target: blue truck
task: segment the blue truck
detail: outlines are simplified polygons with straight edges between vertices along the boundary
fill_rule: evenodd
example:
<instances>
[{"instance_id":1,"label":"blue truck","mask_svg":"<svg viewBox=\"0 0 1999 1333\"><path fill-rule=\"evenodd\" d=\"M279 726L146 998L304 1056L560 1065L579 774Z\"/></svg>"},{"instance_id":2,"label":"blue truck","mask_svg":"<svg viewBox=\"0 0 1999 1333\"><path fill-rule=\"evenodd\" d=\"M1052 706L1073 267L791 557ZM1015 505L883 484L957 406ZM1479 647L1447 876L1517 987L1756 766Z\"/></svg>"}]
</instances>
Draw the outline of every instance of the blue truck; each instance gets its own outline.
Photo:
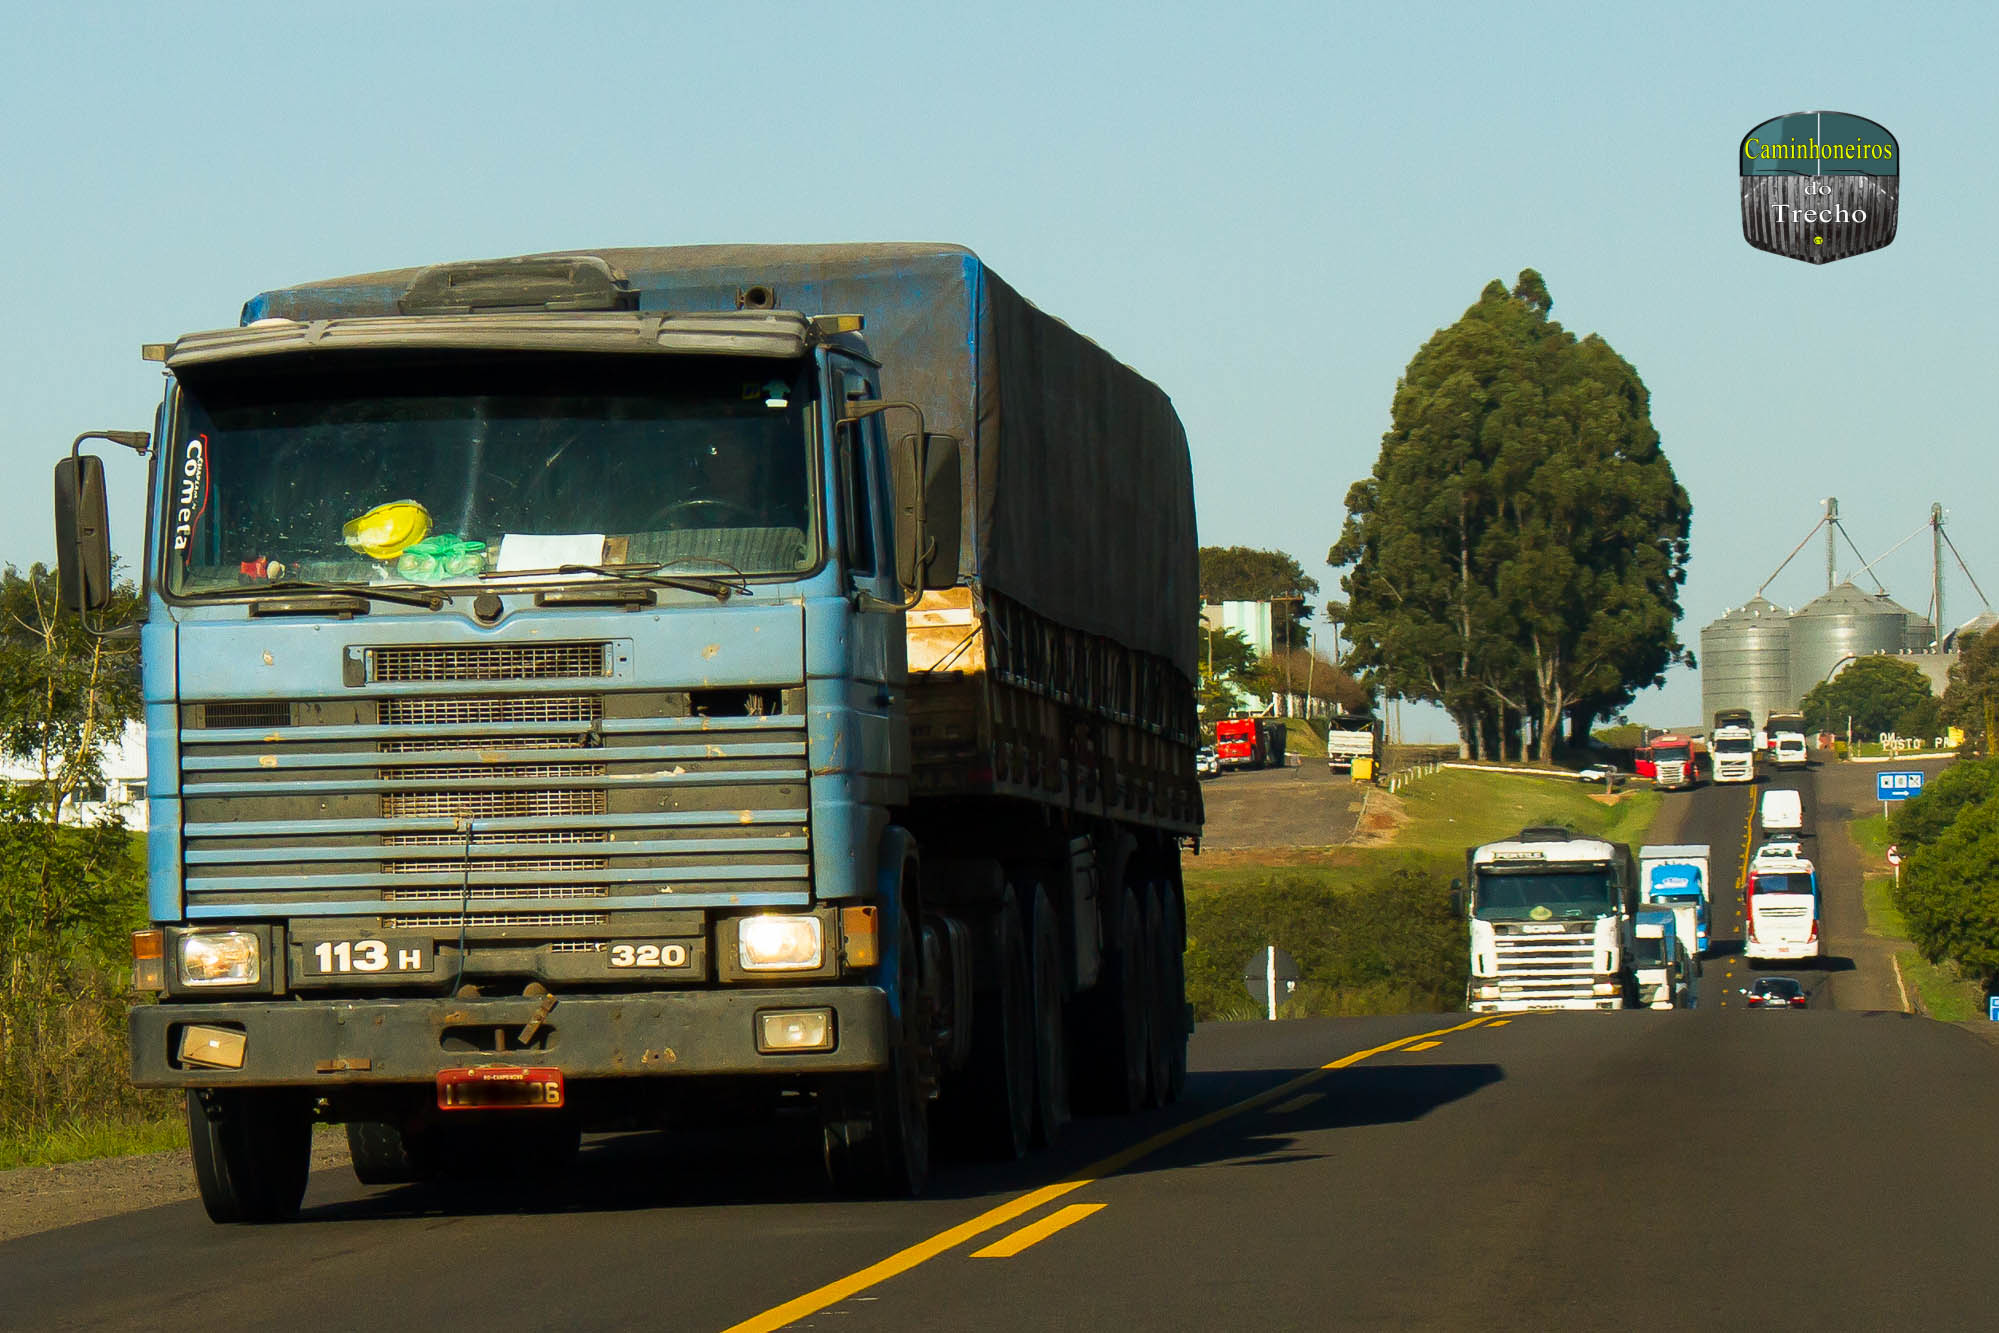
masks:
<instances>
[{"instance_id":1,"label":"blue truck","mask_svg":"<svg viewBox=\"0 0 1999 1333\"><path fill-rule=\"evenodd\" d=\"M1196 538L1187 440L1167 395L951 245L621 248L435 265L273 289L247 302L238 325L146 348L168 385L151 432L92 432L151 457L141 635L149 764L149 928L134 936L135 983L157 995L131 1017L131 1074L138 1086L185 1090L199 1193L216 1221L279 1220L301 1206L313 1123L344 1123L357 1175L370 1184L562 1159L591 1128L806 1116L837 1186L901 1195L925 1187L934 1122L977 1152L1013 1157L1057 1137L1072 1105L1126 1111L1171 1100L1186 1077L1181 846L1197 839ZM56 470L57 537L65 601L96 624L112 593L103 465L78 444Z\"/></svg>"}]
</instances>

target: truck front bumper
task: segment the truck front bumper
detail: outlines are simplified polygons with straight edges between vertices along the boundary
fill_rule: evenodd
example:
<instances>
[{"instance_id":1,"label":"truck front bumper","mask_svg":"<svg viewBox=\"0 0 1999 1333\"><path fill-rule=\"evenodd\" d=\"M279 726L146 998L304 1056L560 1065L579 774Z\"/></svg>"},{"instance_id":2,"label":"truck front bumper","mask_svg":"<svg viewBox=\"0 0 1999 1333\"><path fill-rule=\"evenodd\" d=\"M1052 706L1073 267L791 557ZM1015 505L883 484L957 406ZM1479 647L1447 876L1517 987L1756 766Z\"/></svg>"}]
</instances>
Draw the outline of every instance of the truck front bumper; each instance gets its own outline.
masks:
<instances>
[{"instance_id":1,"label":"truck front bumper","mask_svg":"<svg viewBox=\"0 0 1999 1333\"><path fill-rule=\"evenodd\" d=\"M132 1010L131 1081L140 1087L325 1086L425 1082L445 1068L498 1064L557 1067L571 1079L737 1074L816 1074L874 1070L886 1066L890 1023L885 992L871 986L827 986L772 989L560 996L544 1012L541 998L465 999L267 1000L143 1005ZM827 1051L769 1053L758 1050L759 1015L765 1011L831 1009L835 1044ZM241 1068L216 1068L186 1064L178 1057L184 1029L192 1025L238 1031L244 1038Z\"/></svg>"}]
</instances>

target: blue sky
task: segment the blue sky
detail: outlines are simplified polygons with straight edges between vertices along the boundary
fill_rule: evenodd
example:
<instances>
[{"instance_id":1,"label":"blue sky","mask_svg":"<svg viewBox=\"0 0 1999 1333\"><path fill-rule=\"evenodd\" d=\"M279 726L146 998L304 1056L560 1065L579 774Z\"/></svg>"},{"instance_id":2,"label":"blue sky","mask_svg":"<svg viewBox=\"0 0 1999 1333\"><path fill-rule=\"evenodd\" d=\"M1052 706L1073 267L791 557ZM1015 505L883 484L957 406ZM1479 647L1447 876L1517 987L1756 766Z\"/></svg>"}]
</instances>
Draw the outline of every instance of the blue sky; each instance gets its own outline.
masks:
<instances>
[{"instance_id":1,"label":"blue sky","mask_svg":"<svg viewBox=\"0 0 1999 1333\"><path fill-rule=\"evenodd\" d=\"M1487 280L1539 268L1568 327L1602 333L1645 377L1666 450L1696 507L1683 639L1752 593L1836 494L1853 538L1873 558L1945 502L1959 550L1999 595L1999 539L1989 513L1995 187L1985 159L1999 126L1988 84L1995 23L1988 9L1933 7L1916 19L1874 5L1719 6L1674 13L1580 4L1507 15L1489 6L1105 5L724 4L164 6L8 5L0 69L0 271L8 297L0 344L7 393L0 454L18 481L0 494L0 562L49 558L48 467L80 429L147 426L161 384L138 344L232 322L249 294L299 280L432 261L611 244L910 239L967 243L1024 293L1158 381L1175 399L1192 439L1203 541L1281 546L1337 593L1322 558L1338 531L1346 489L1373 465L1397 376L1424 338L1462 313ZM1823 107L1880 120L1903 144L1902 224L1890 249L1819 269L1755 252L1741 241L1733 155L1741 135L1768 116ZM1892 594L1919 612L1928 600L1928 542L1917 540L1877 567ZM1647 720L1690 720L1700 709L1696 676L1682 673L1632 710ZM117 545L137 550L140 468L112 458ZM1801 556L1769 592L1794 607L1822 590L1823 557ZM1947 593L1953 622L1979 609L1959 577Z\"/></svg>"}]
</instances>

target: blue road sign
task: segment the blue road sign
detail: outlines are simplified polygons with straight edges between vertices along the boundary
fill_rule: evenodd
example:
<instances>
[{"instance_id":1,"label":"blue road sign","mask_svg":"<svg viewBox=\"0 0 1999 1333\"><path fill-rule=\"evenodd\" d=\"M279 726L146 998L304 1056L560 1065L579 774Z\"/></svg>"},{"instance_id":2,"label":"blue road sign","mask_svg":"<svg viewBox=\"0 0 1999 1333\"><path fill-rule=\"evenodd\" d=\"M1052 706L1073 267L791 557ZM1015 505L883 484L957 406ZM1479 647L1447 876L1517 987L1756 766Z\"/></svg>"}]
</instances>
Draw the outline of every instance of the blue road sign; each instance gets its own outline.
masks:
<instances>
[{"instance_id":1,"label":"blue road sign","mask_svg":"<svg viewBox=\"0 0 1999 1333\"><path fill-rule=\"evenodd\" d=\"M1877 773L1877 799L1884 801L1906 800L1922 792L1925 775L1921 770L1909 771L1883 771Z\"/></svg>"},{"instance_id":2,"label":"blue road sign","mask_svg":"<svg viewBox=\"0 0 1999 1333\"><path fill-rule=\"evenodd\" d=\"M1999 995L1988 996L1988 1019L1999 1023Z\"/></svg>"}]
</instances>

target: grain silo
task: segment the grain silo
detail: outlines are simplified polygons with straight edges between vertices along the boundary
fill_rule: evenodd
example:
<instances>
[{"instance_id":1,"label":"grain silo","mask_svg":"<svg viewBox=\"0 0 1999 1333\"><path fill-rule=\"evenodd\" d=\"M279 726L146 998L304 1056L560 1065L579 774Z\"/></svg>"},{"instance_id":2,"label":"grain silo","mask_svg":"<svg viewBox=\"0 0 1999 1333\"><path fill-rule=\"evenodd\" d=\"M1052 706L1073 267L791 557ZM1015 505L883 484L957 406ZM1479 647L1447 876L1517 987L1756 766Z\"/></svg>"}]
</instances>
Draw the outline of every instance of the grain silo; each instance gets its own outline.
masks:
<instances>
[{"instance_id":1,"label":"grain silo","mask_svg":"<svg viewBox=\"0 0 1999 1333\"><path fill-rule=\"evenodd\" d=\"M1747 708L1759 721L1773 711L1788 711L1797 700L1791 689L1790 616L1781 608L1759 596L1703 627L1700 637L1700 662L1704 726L1722 708Z\"/></svg>"},{"instance_id":2,"label":"grain silo","mask_svg":"<svg viewBox=\"0 0 1999 1333\"><path fill-rule=\"evenodd\" d=\"M1945 638L1945 648L1956 652L1962 639L1973 634L1983 634L1999 625L1999 616L1990 611L1984 611L1955 628Z\"/></svg>"},{"instance_id":3,"label":"grain silo","mask_svg":"<svg viewBox=\"0 0 1999 1333\"><path fill-rule=\"evenodd\" d=\"M1841 664L1854 657L1902 652L1910 613L1886 597L1866 593L1849 581L1842 583L1803 607L1790 617L1790 692L1797 702Z\"/></svg>"}]
</instances>

